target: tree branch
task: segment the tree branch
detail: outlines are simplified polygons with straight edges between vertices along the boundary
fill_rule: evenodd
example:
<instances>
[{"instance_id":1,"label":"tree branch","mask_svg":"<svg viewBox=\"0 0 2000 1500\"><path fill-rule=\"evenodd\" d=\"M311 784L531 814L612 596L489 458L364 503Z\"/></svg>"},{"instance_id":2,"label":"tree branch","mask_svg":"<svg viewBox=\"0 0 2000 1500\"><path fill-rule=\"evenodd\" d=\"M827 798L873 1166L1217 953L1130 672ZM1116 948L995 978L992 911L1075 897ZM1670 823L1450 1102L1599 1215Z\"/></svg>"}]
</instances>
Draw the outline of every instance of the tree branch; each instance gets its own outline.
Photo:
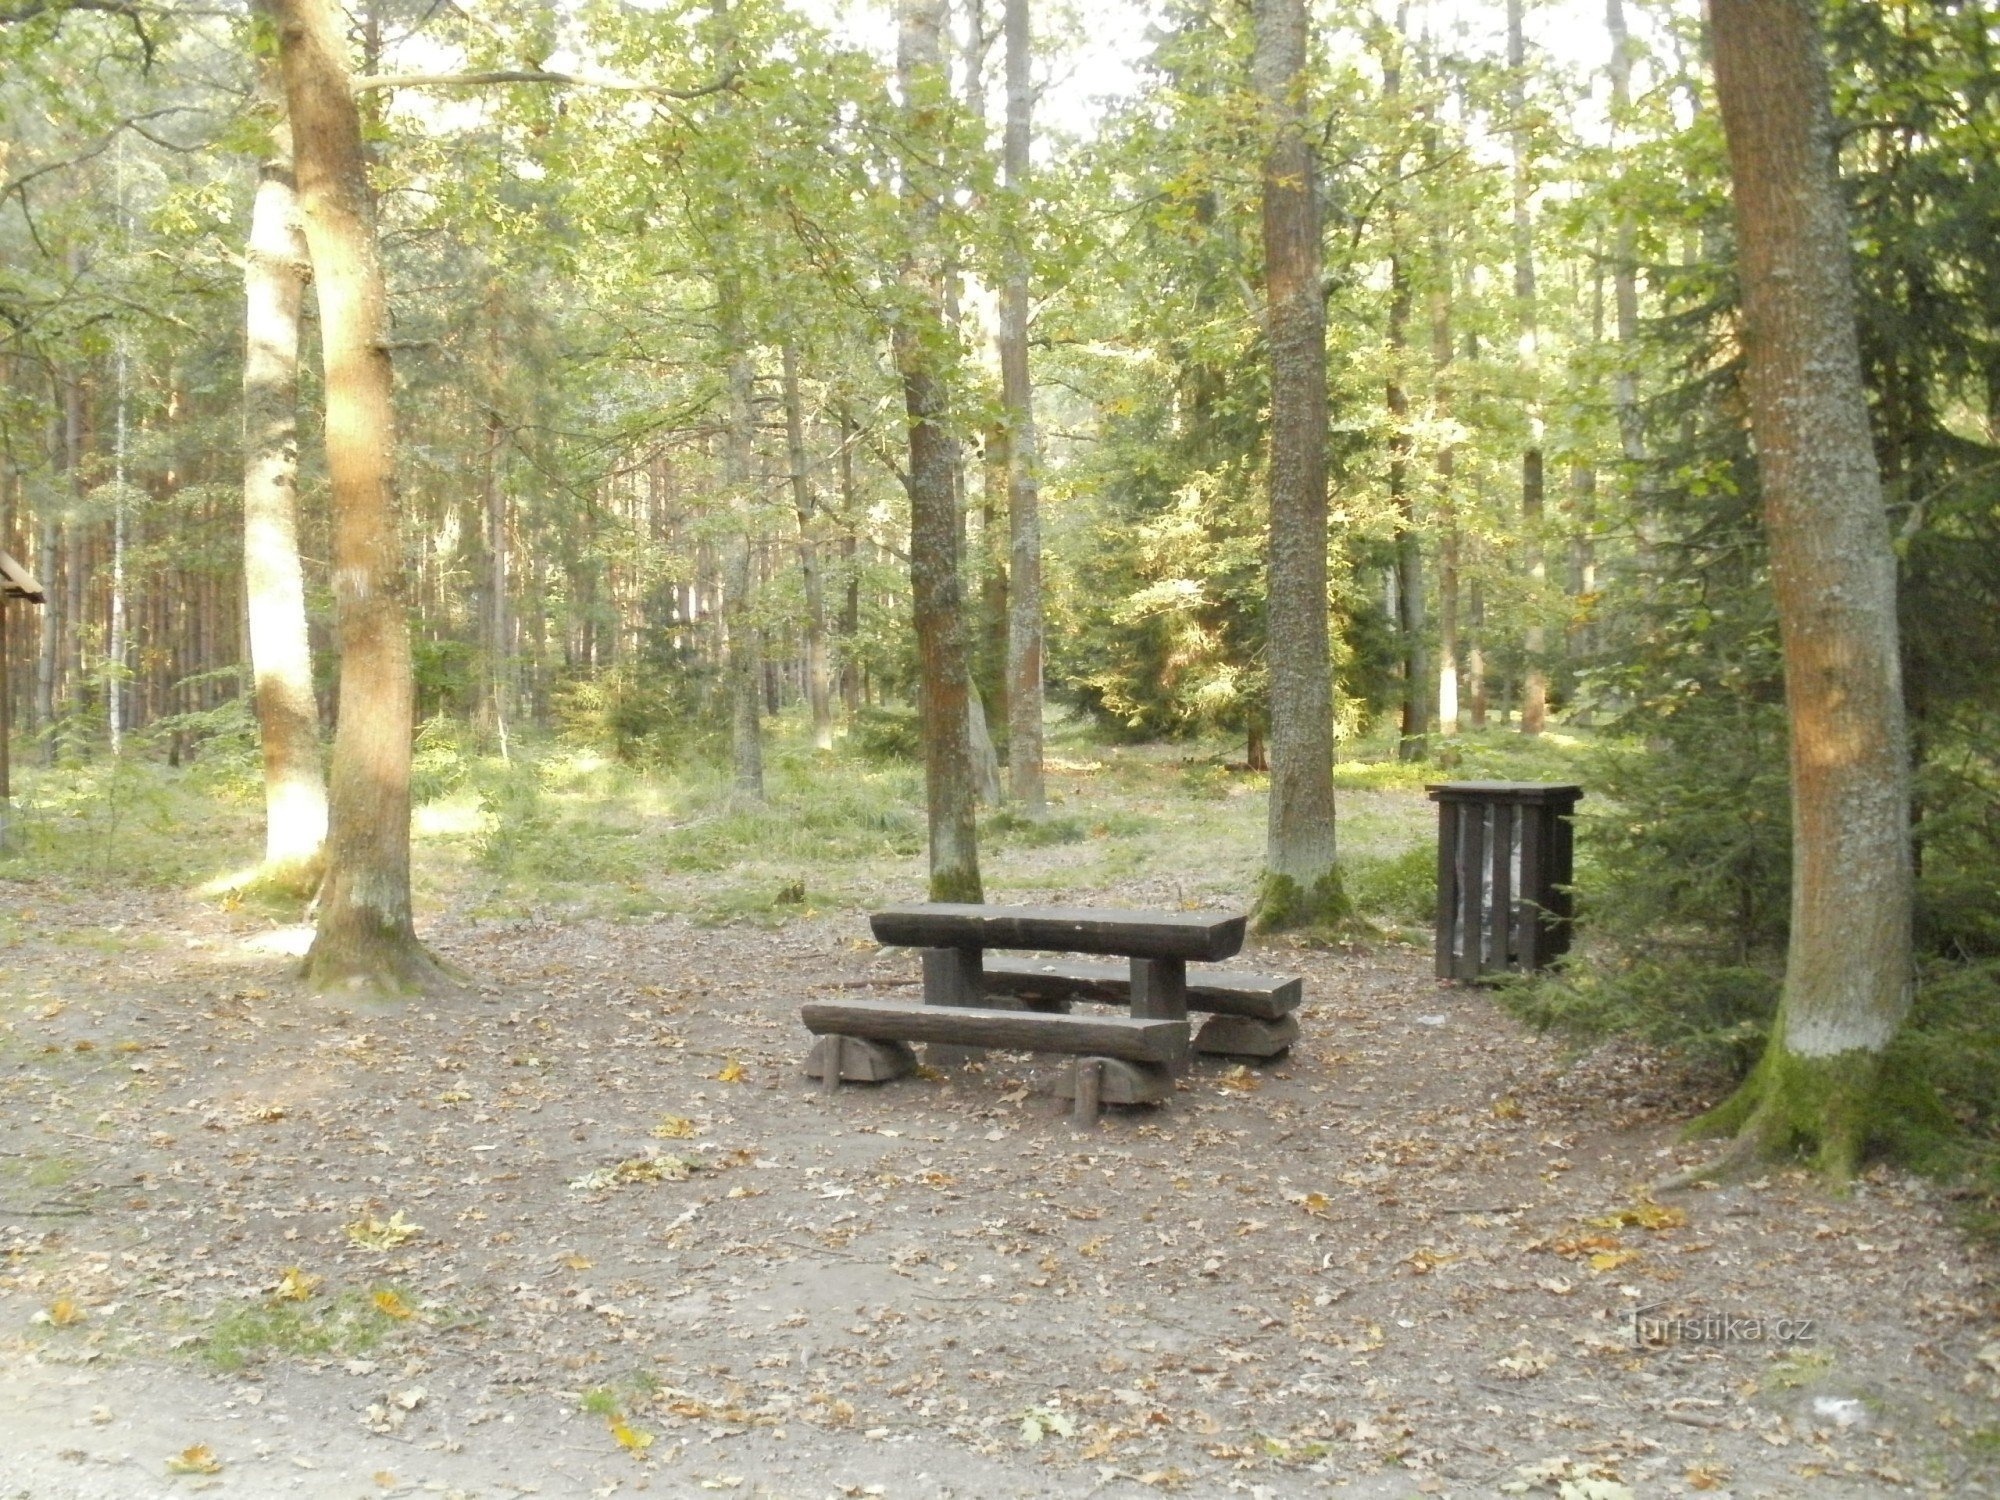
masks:
<instances>
[{"instance_id":1,"label":"tree branch","mask_svg":"<svg viewBox=\"0 0 2000 1500\"><path fill-rule=\"evenodd\" d=\"M734 88L741 72L733 67L718 78L694 89L678 90L605 75L569 73L537 69L502 70L440 74L397 74L362 77L354 80L353 87L356 93L398 88L453 88L519 84L564 87L584 87L685 101L693 100Z\"/></svg>"}]
</instances>

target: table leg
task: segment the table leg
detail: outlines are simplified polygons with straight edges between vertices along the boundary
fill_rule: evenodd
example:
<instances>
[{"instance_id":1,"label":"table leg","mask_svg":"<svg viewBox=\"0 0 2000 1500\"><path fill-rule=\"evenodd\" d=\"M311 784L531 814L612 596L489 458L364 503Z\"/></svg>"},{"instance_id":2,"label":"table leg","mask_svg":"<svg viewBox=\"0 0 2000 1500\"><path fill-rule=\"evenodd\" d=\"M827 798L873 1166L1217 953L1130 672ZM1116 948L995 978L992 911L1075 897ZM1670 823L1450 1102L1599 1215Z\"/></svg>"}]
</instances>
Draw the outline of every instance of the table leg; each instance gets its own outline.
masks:
<instances>
[{"instance_id":1,"label":"table leg","mask_svg":"<svg viewBox=\"0 0 2000 1500\"><path fill-rule=\"evenodd\" d=\"M922 949L923 996L925 1004L959 1007L978 1007L984 1004L982 989L983 951L978 947ZM987 1049L935 1043L926 1047L926 1060L933 1068L948 1069L985 1058Z\"/></svg>"},{"instance_id":2,"label":"table leg","mask_svg":"<svg viewBox=\"0 0 2000 1500\"><path fill-rule=\"evenodd\" d=\"M1186 1021L1188 1017L1185 960L1132 958L1130 962L1130 985L1131 1015L1137 1019L1164 1019ZM1186 1073L1190 1064L1185 1050L1172 1064L1175 1074Z\"/></svg>"}]
</instances>

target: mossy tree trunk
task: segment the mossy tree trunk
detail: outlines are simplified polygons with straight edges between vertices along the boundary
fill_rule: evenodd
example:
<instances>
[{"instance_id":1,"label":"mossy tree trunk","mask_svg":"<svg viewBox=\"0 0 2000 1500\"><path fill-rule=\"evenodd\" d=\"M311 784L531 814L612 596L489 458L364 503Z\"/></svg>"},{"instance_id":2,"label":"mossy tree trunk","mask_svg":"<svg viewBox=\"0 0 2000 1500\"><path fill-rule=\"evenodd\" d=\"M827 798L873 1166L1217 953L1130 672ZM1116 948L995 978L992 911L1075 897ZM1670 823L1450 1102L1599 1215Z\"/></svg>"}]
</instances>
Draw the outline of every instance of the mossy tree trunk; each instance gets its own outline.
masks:
<instances>
[{"instance_id":1,"label":"mossy tree trunk","mask_svg":"<svg viewBox=\"0 0 2000 1500\"><path fill-rule=\"evenodd\" d=\"M1345 910L1335 863L1334 736L1328 601L1327 388L1319 207L1313 151L1304 126L1308 14L1304 0L1256 0L1252 79L1264 113L1265 141L1262 193L1266 307L1265 330L1271 381L1266 649L1270 710L1270 776L1266 863L1257 921L1266 930L1331 920Z\"/></svg>"},{"instance_id":2,"label":"mossy tree trunk","mask_svg":"<svg viewBox=\"0 0 2000 1500\"><path fill-rule=\"evenodd\" d=\"M333 579L340 651L339 720L331 764L328 838L317 935L306 961L306 977L316 985L395 993L448 984L450 975L420 946L413 928L410 885L410 782L413 729L412 673L395 474L396 443L386 295L357 109L334 12L326 0L271 0L295 153L298 190L320 314L326 396L325 428L333 523Z\"/></svg>"},{"instance_id":3,"label":"mossy tree trunk","mask_svg":"<svg viewBox=\"0 0 2000 1500\"><path fill-rule=\"evenodd\" d=\"M961 565L964 548L963 523L956 497L954 446L948 432L948 336L943 307L944 257L937 242L942 190L938 177L946 149L950 85L943 66L944 7L940 0L899 0L898 78L911 148L901 165L910 249L902 272L902 299L893 332L895 361L904 386L909 458L907 481L911 512L910 567L919 663L919 694L925 762L931 900L976 902L982 899L967 696L970 689Z\"/></svg>"},{"instance_id":4,"label":"mossy tree trunk","mask_svg":"<svg viewBox=\"0 0 2000 1500\"><path fill-rule=\"evenodd\" d=\"M1789 951L1778 1019L1764 1057L1737 1095L1697 1124L1704 1133L1736 1135L1736 1158L1804 1154L1833 1179L1851 1175L1882 1123L1884 1056L1911 1003L1911 884L1909 793L1892 555L1861 372L1846 219L1837 188L1826 69L1813 8L1804 0L1715 0L1711 10L1717 86L1735 190L1747 383L1785 663L1793 802L1793 878Z\"/></svg>"}]
</instances>

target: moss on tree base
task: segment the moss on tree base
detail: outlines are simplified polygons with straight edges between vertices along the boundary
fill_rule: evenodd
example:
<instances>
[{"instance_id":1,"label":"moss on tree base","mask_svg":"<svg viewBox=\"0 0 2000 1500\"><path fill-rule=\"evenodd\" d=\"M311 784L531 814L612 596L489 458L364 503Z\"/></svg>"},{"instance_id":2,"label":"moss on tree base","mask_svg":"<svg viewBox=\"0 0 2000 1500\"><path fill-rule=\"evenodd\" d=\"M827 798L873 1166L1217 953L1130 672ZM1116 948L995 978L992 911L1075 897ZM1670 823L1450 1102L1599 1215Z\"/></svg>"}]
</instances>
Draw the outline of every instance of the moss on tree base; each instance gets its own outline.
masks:
<instances>
[{"instance_id":1,"label":"moss on tree base","mask_svg":"<svg viewBox=\"0 0 2000 1500\"><path fill-rule=\"evenodd\" d=\"M929 899L933 902L975 904L983 903L983 886L979 872L975 868L934 870L929 880Z\"/></svg>"},{"instance_id":2,"label":"moss on tree base","mask_svg":"<svg viewBox=\"0 0 2000 1500\"><path fill-rule=\"evenodd\" d=\"M1952 1134L1951 1122L1930 1086L1893 1054L1861 1049L1825 1056L1806 1056L1784 1046L1782 1032L1774 1035L1758 1065L1730 1097L1689 1124L1683 1134L1688 1139L1734 1138L1719 1162L1683 1174L1669 1185L1732 1175L1769 1161L1803 1162L1835 1186L1851 1180L1871 1151L1882 1150L1914 1165L1936 1156Z\"/></svg>"},{"instance_id":3,"label":"moss on tree base","mask_svg":"<svg viewBox=\"0 0 2000 1500\"><path fill-rule=\"evenodd\" d=\"M349 924L339 933L321 929L304 961L300 976L315 990L386 999L453 991L463 987L464 976L424 947L411 931L395 931Z\"/></svg>"},{"instance_id":4,"label":"moss on tree base","mask_svg":"<svg viewBox=\"0 0 2000 1500\"><path fill-rule=\"evenodd\" d=\"M1336 926L1353 915L1353 906L1343 887L1337 870L1330 870L1307 888L1291 877L1267 872L1261 882L1253 919L1254 930L1263 933Z\"/></svg>"}]
</instances>

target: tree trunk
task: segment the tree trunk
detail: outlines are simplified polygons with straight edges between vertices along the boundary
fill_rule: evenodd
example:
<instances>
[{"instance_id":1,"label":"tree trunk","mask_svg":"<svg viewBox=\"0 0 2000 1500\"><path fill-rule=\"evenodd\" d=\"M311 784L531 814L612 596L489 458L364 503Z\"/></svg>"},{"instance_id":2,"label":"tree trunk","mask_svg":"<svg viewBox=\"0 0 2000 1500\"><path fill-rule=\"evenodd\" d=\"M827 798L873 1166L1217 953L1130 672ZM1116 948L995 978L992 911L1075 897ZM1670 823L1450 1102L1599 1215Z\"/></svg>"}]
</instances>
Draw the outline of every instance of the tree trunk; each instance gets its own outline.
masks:
<instances>
[{"instance_id":1,"label":"tree trunk","mask_svg":"<svg viewBox=\"0 0 2000 1500\"><path fill-rule=\"evenodd\" d=\"M765 795L761 746L762 690L761 634L755 616L756 567L752 540L752 471L754 460L754 373L742 318L740 285L732 273L717 277L718 312L728 386L724 431L724 477L738 526L726 545L724 620L728 634L726 668L731 714L731 739L734 792L741 797L760 801Z\"/></svg>"},{"instance_id":2,"label":"tree trunk","mask_svg":"<svg viewBox=\"0 0 2000 1500\"><path fill-rule=\"evenodd\" d=\"M1327 390L1319 212L1314 154L1305 132L1304 81L1308 27L1306 0L1256 0L1252 80L1263 106L1266 136L1262 199L1266 304L1265 327L1271 387L1266 653L1271 725L1266 867L1257 920L1265 930L1326 920L1346 910L1335 862L1332 683L1328 618Z\"/></svg>"},{"instance_id":3,"label":"tree trunk","mask_svg":"<svg viewBox=\"0 0 2000 1500\"><path fill-rule=\"evenodd\" d=\"M1546 576L1546 552L1542 533L1545 505L1544 460L1541 445L1542 418L1538 380L1538 318L1530 176L1531 139L1527 124L1525 40L1523 22L1524 0L1507 0L1508 76L1513 203L1514 284L1521 356L1530 385L1528 420L1531 436L1521 460L1521 507L1530 574L1529 617L1523 640L1524 660L1520 728L1524 734L1537 735L1545 729L1547 688L1545 661L1546 635L1541 615Z\"/></svg>"},{"instance_id":4,"label":"tree trunk","mask_svg":"<svg viewBox=\"0 0 2000 1500\"><path fill-rule=\"evenodd\" d=\"M839 408L840 430L839 472L842 514L842 559L846 579L839 620L841 651L839 683L843 711L851 718L862 708L862 687L859 648L860 615L859 530L861 524L860 503L854 463L854 447L860 438L844 400Z\"/></svg>"},{"instance_id":5,"label":"tree trunk","mask_svg":"<svg viewBox=\"0 0 2000 1500\"><path fill-rule=\"evenodd\" d=\"M289 124L284 117L275 68L260 68L259 102L274 115L269 153L260 167L245 261L246 337L243 402L244 464L244 566L254 692L263 755L266 813L265 866L280 878L306 885L316 879L327 827L327 804L313 684L297 513L297 392L300 312L309 271L308 253L299 221Z\"/></svg>"},{"instance_id":6,"label":"tree trunk","mask_svg":"<svg viewBox=\"0 0 2000 1500\"><path fill-rule=\"evenodd\" d=\"M1388 480L1391 504L1396 516L1394 584L1395 612L1401 659L1401 708L1398 758L1404 762L1424 759L1430 735L1430 688L1424 638L1425 623L1421 533L1417 529L1414 491L1409 480L1409 400L1403 381L1402 361L1406 350L1411 294L1406 263L1400 255L1391 258L1391 295L1388 324L1388 354L1391 366L1385 395L1390 421Z\"/></svg>"},{"instance_id":7,"label":"tree trunk","mask_svg":"<svg viewBox=\"0 0 2000 1500\"><path fill-rule=\"evenodd\" d=\"M58 508L52 499L41 507L39 522L39 579L48 597L41 609L35 692L35 725L42 738L42 760L53 765L57 752L55 724L61 617L58 607L57 578L59 531ZM50 444L52 462L68 477L74 448L68 437L69 377L66 372L61 383L66 417L52 425Z\"/></svg>"},{"instance_id":8,"label":"tree trunk","mask_svg":"<svg viewBox=\"0 0 2000 1500\"><path fill-rule=\"evenodd\" d=\"M919 662L920 708L925 753L932 901L981 901L967 699L969 684L961 576L963 526L955 495L955 457L949 433L941 253L937 225L943 188L931 159L945 155L949 98L941 47L945 18L942 0L898 0L898 75L912 148L901 165L911 250L902 271L903 297L893 336L896 364L904 386L909 448L908 485L911 513L910 566Z\"/></svg>"},{"instance_id":9,"label":"tree trunk","mask_svg":"<svg viewBox=\"0 0 2000 1500\"><path fill-rule=\"evenodd\" d=\"M1390 421L1388 475L1391 506L1396 516L1395 565L1391 575L1401 671L1401 708L1397 757L1405 762L1424 759L1431 731L1430 689L1424 637L1425 623L1422 541L1416 522L1416 503L1409 476L1411 440L1404 366L1413 296L1403 238L1405 219L1401 202L1392 200L1387 209L1391 250L1387 340L1389 367L1385 398ZM1384 96L1391 99L1399 97L1404 55L1405 12L1399 6L1396 27L1384 65ZM1400 151L1391 166L1400 180L1405 164Z\"/></svg>"},{"instance_id":10,"label":"tree trunk","mask_svg":"<svg viewBox=\"0 0 2000 1500\"><path fill-rule=\"evenodd\" d=\"M783 349L783 379L791 484L800 532L799 556L806 607L805 667L815 749L830 750L833 745L832 681L827 643L824 592L813 520L817 508L809 481L796 347L788 342Z\"/></svg>"},{"instance_id":11,"label":"tree trunk","mask_svg":"<svg viewBox=\"0 0 2000 1500\"><path fill-rule=\"evenodd\" d=\"M1440 532L1438 601L1439 623L1438 730L1445 737L1459 733L1459 537L1455 483L1455 445L1447 438L1440 441L1435 458L1435 479ZM1454 268L1449 239L1441 224L1434 224L1431 234L1433 283L1429 301L1434 419L1441 429L1452 419L1452 393L1448 372L1454 356L1451 320ZM1433 134L1428 160L1436 164L1435 138Z\"/></svg>"},{"instance_id":12,"label":"tree trunk","mask_svg":"<svg viewBox=\"0 0 2000 1500\"><path fill-rule=\"evenodd\" d=\"M1006 426L1009 551L1007 684L1009 785L1013 796L1032 816L1046 810L1044 758L1044 642L1039 501L1039 445L1033 407L1028 338L1031 289L1026 245L1033 93L1030 76L1032 42L1028 0L1005 0L1003 19L1005 37L1006 121L1003 143L1004 186L1009 213L1006 271L1000 295L999 351Z\"/></svg>"},{"instance_id":13,"label":"tree trunk","mask_svg":"<svg viewBox=\"0 0 2000 1500\"><path fill-rule=\"evenodd\" d=\"M296 157L297 185L319 308L326 397L326 449L331 492L333 574L340 654L339 712L329 787L329 830L317 936L306 960L305 975L315 986L405 992L440 986L450 977L415 939L410 895L410 784L413 720L412 674L395 472L396 446L386 295L357 112L334 15L326 0L271 0Z\"/></svg>"},{"instance_id":14,"label":"tree trunk","mask_svg":"<svg viewBox=\"0 0 2000 1500\"><path fill-rule=\"evenodd\" d=\"M1793 805L1793 878L1787 967L1778 1016L1763 1059L1738 1093L1699 1124L1710 1133L1737 1132L1736 1159L1809 1150L1822 1171L1839 1180L1851 1174L1884 1121L1883 1056L1908 1012L1912 985L1909 793L1895 595L1895 570L1861 372L1846 219L1837 185L1827 75L1813 7L1805 0L1714 0L1711 10L1716 82L1734 184L1747 388L1785 663Z\"/></svg>"},{"instance_id":15,"label":"tree trunk","mask_svg":"<svg viewBox=\"0 0 2000 1500\"><path fill-rule=\"evenodd\" d=\"M1487 727L1489 703L1483 644L1485 616L1483 580L1475 574L1468 585L1466 613L1468 719L1471 729L1480 730Z\"/></svg>"}]
</instances>

